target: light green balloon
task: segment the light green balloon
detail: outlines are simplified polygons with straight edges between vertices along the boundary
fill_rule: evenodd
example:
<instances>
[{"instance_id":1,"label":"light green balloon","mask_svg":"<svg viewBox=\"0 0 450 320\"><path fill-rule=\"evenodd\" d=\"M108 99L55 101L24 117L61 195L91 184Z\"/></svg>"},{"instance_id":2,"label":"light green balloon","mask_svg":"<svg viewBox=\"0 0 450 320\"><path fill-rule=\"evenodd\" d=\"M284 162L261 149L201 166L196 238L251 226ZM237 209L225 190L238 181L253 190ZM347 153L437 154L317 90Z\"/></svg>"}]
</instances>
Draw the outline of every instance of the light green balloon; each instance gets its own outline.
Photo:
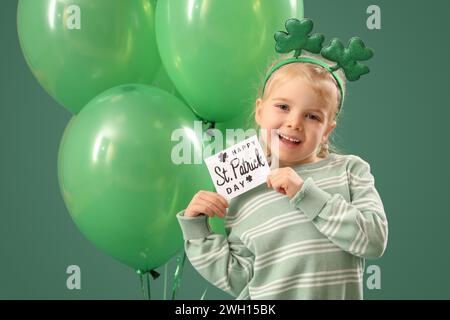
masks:
<instances>
[{"instance_id":1,"label":"light green balloon","mask_svg":"<svg viewBox=\"0 0 450 320\"><path fill-rule=\"evenodd\" d=\"M78 115L73 117L65 130L60 146L58 162L58 175L62 195L72 218L82 233L101 250L137 270L148 271L164 264L183 247L183 237L175 214L185 208L198 190L210 190L212 183L205 164L176 164L172 159L172 149L182 141L187 142L191 149L191 159L201 152L201 142L192 130L195 117L190 109L177 98L163 90L139 84L130 84L112 88L94 98ZM181 128L184 137L172 140L172 133Z\"/></svg>"},{"instance_id":2,"label":"light green balloon","mask_svg":"<svg viewBox=\"0 0 450 320\"><path fill-rule=\"evenodd\" d=\"M179 99L184 103L187 104L183 97L182 96L177 90L175 86L170 78L167 74L166 70L165 69L161 63L161 66L158 70L153 81L150 85L154 87L162 89L175 96Z\"/></svg>"},{"instance_id":3,"label":"light green balloon","mask_svg":"<svg viewBox=\"0 0 450 320\"><path fill-rule=\"evenodd\" d=\"M135 0L129 1L117 0L20 0L18 4L17 21L19 39L26 60L34 75L47 92L61 104L76 115L88 101L98 94L117 85L127 83L140 83L151 84L161 65L155 37L154 20L156 0Z\"/></svg>"},{"instance_id":4,"label":"light green balloon","mask_svg":"<svg viewBox=\"0 0 450 320\"><path fill-rule=\"evenodd\" d=\"M219 122L229 120L235 117L245 108L250 108L265 72L275 54L273 33L284 29L284 23L289 18L303 18L303 0L297 0L196 0L184 1L158 0L156 12L156 31L157 41L163 63L168 73L178 90L198 116L206 120Z\"/></svg>"}]
</instances>

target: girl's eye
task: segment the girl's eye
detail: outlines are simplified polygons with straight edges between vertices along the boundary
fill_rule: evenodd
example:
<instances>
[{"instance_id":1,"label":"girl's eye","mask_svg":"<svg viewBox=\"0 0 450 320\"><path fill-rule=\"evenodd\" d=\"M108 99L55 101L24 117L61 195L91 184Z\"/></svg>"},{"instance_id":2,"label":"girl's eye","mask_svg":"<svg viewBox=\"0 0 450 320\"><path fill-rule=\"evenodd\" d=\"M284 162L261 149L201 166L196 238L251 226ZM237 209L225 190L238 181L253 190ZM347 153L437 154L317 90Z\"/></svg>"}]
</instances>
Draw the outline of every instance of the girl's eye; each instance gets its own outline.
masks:
<instances>
[{"instance_id":1,"label":"girl's eye","mask_svg":"<svg viewBox=\"0 0 450 320\"><path fill-rule=\"evenodd\" d=\"M310 115L312 119L318 121L320 121L320 118L313 114L308 114L309 117Z\"/></svg>"},{"instance_id":2,"label":"girl's eye","mask_svg":"<svg viewBox=\"0 0 450 320\"><path fill-rule=\"evenodd\" d=\"M283 110L288 110L289 106L288 108L288 105L282 104L284 105L277 105L277 107Z\"/></svg>"}]
</instances>

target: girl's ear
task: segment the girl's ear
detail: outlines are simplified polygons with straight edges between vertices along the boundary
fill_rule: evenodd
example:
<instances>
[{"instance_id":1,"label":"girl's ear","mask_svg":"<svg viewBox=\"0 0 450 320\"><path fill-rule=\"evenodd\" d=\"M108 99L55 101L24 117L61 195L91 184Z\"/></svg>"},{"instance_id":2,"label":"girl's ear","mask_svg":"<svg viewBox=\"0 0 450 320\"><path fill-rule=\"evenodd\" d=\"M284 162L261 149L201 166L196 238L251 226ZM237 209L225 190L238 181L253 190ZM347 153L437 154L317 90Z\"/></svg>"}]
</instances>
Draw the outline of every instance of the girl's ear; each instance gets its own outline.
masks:
<instances>
[{"instance_id":1,"label":"girl's ear","mask_svg":"<svg viewBox=\"0 0 450 320\"><path fill-rule=\"evenodd\" d=\"M332 132L335 128L337 124L335 120L333 120L329 125L322 139L322 143L324 143L328 138Z\"/></svg>"},{"instance_id":2,"label":"girl's ear","mask_svg":"<svg viewBox=\"0 0 450 320\"><path fill-rule=\"evenodd\" d=\"M262 100L263 99L260 98L256 99L255 104L256 108L255 113L255 120L258 125L260 125L261 114L262 108Z\"/></svg>"}]
</instances>

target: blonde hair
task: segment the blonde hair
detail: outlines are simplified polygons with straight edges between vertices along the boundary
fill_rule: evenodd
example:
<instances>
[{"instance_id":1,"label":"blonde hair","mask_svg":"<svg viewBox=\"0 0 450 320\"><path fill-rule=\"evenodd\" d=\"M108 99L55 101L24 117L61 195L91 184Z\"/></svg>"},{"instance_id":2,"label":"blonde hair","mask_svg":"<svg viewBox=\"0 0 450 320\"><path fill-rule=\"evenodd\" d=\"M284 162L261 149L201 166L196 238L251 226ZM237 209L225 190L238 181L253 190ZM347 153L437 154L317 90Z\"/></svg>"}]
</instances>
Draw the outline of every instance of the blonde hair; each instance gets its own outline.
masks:
<instances>
[{"instance_id":1,"label":"blonde hair","mask_svg":"<svg viewBox=\"0 0 450 320\"><path fill-rule=\"evenodd\" d=\"M305 62L296 62L282 66L272 74L264 86L264 79L262 79L262 83L257 94L263 101L269 96L272 90L276 85L290 80L297 77L307 80L311 87L325 105L329 107L331 117L329 121L336 120L342 116L342 112L339 108L341 101L341 93L336 80L331 73L321 66ZM331 142L327 141L321 144L317 156L321 158L327 157L331 152L339 154L343 152ZM248 125L257 129L258 127L255 121L255 116L256 106L248 119ZM313 57L333 66L334 64L324 58L315 55L303 54L302 57ZM343 90L345 93L345 77L341 70L335 72L342 81ZM273 66L288 57L284 56L279 59L273 61L267 70L271 70ZM333 134L329 137L332 138Z\"/></svg>"}]
</instances>

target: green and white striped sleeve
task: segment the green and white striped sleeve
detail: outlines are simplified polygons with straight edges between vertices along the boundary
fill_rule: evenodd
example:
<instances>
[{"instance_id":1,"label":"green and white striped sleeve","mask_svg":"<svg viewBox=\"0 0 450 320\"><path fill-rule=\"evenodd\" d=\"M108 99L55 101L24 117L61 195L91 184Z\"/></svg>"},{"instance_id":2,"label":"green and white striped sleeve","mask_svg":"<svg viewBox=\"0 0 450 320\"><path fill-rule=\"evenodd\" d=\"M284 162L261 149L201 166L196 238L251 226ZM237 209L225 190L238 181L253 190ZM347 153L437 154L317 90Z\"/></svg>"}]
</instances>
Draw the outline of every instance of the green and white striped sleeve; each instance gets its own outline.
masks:
<instances>
[{"instance_id":1,"label":"green and white striped sleeve","mask_svg":"<svg viewBox=\"0 0 450 320\"><path fill-rule=\"evenodd\" d=\"M176 215L182 230L185 243L185 251L188 258L193 266L204 278L217 287L223 290L238 299L248 299L248 284L253 276L253 268L254 256L240 240L233 233L231 229L226 229L228 237L218 234L212 232L208 222L208 216L204 215L200 215L195 217L184 217L184 210Z\"/></svg>"},{"instance_id":2,"label":"green and white striped sleeve","mask_svg":"<svg viewBox=\"0 0 450 320\"><path fill-rule=\"evenodd\" d=\"M347 173L350 193L350 204L345 200L341 194L330 194L318 187L311 177L306 178L301 189L290 201L292 205L304 213L328 239L346 251L354 255L365 258L374 259L382 256L387 246L388 230L388 225L383 205L375 186L374 178L370 171L370 165L360 158L355 156L354 160L350 161Z\"/></svg>"}]
</instances>

